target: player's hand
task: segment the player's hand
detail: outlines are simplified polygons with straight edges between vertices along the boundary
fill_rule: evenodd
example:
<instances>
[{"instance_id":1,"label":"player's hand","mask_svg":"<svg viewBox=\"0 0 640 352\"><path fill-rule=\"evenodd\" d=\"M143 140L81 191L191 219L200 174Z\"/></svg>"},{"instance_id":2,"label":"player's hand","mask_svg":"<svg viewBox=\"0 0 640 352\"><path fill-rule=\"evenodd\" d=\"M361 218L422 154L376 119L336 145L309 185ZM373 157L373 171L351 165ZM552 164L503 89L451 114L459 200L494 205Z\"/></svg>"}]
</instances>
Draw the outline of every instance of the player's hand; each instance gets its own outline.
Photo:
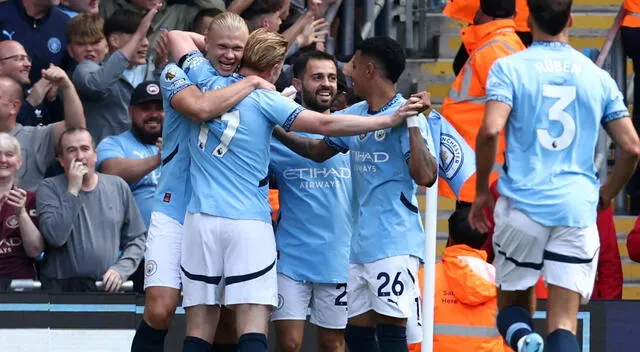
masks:
<instances>
[{"instance_id":1,"label":"player's hand","mask_svg":"<svg viewBox=\"0 0 640 352\"><path fill-rule=\"evenodd\" d=\"M88 173L88 167L79 161L74 158L71 162L69 167L68 174L68 192L76 196L78 195L82 187L82 183L84 175Z\"/></svg>"},{"instance_id":2,"label":"player's hand","mask_svg":"<svg viewBox=\"0 0 640 352\"><path fill-rule=\"evenodd\" d=\"M50 83L46 78L42 78L36 82L31 88L27 97L25 100L34 108L41 104L49 91L52 87L51 81Z\"/></svg>"},{"instance_id":3,"label":"player's hand","mask_svg":"<svg viewBox=\"0 0 640 352\"><path fill-rule=\"evenodd\" d=\"M102 278L103 283L104 291L109 292L118 292L122 288L123 280L119 273L112 269L108 269L105 273Z\"/></svg>"},{"instance_id":4,"label":"player's hand","mask_svg":"<svg viewBox=\"0 0 640 352\"><path fill-rule=\"evenodd\" d=\"M422 100L416 97L410 97L406 102L391 115L391 128L405 121L407 117L414 116L419 114L423 105Z\"/></svg>"},{"instance_id":5,"label":"player's hand","mask_svg":"<svg viewBox=\"0 0 640 352\"><path fill-rule=\"evenodd\" d=\"M422 91L422 92L415 93L411 95L411 97L415 97L420 98L423 104L423 111L430 108L431 106L431 95L430 93L426 91Z\"/></svg>"},{"instance_id":6,"label":"player's hand","mask_svg":"<svg viewBox=\"0 0 640 352\"><path fill-rule=\"evenodd\" d=\"M159 154L162 147L162 137L158 137L155 143L155 144L159 149Z\"/></svg>"},{"instance_id":7,"label":"player's hand","mask_svg":"<svg viewBox=\"0 0 640 352\"><path fill-rule=\"evenodd\" d=\"M250 81L254 89L264 89L276 91L275 85L270 82L269 82L262 78L257 76L251 76L244 79L250 79Z\"/></svg>"},{"instance_id":8,"label":"player's hand","mask_svg":"<svg viewBox=\"0 0 640 352\"><path fill-rule=\"evenodd\" d=\"M50 64L48 68L41 71L43 78L50 82L52 86L55 86L63 90L73 86L71 81L65 71L59 67L52 64Z\"/></svg>"},{"instance_id":9,"label":"player's hand","mask_svg":"<svg viewBox=\"0 0 640 352\"><path fill-rule=\"evenodd\" d=\"M493 207L493 200L490 193L488 191L483 193L478 193L475 200L472 204L468 219L469 223L473 229L482 233L488 233L491 227L491 224L485 212L486 207L490 209Z\"/></svg>"},{"instance_id":10,"label":"player's hand","mask_svg":"<svg viewBox=\"0 0 640 352\"><path fill-rule=\"evenodd\" d=\"M281 95L287 98L291 99L295 99L295 98L297 94L297 90L292 86L290 86L286 88L281 92Z\"/></svg>"},{"instance_id":11,"label":"player's hand","mask_svg":"<svg viewBox=\"0 0 640 352\"><path fill-rule=\"evenodd\" d=\"M18 188L14 186L10 191L8 195L6 200L9 205L13 206L16 215L21 216L25 211L25 206L27 198L27 193L25 190Z\"/></svg>"}]
</instances>

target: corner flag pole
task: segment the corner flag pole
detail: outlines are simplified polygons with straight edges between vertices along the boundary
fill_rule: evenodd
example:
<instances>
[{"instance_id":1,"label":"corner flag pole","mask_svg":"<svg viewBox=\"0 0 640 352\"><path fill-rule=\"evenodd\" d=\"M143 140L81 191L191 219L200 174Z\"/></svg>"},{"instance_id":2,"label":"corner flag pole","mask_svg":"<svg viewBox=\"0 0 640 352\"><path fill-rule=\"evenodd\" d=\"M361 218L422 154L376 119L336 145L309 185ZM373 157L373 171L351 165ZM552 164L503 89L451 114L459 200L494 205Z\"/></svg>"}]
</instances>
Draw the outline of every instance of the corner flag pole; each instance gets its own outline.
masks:
<instances>
[{"instance_id":1,"label":"corner flag pole","mask_svg":"<svg viewBox=\"0 0 640 352\"><path fill-rule=\"evenodd\" d=\"M425 260L423 274L423 288L422 319L423 339L421 347L421 352L433 352L433 346L434 309L435 281L436 243L437 229L437 222L438 184L438 179L431 187L426 189L425 210Z\"/></svg>"}]
</instances>

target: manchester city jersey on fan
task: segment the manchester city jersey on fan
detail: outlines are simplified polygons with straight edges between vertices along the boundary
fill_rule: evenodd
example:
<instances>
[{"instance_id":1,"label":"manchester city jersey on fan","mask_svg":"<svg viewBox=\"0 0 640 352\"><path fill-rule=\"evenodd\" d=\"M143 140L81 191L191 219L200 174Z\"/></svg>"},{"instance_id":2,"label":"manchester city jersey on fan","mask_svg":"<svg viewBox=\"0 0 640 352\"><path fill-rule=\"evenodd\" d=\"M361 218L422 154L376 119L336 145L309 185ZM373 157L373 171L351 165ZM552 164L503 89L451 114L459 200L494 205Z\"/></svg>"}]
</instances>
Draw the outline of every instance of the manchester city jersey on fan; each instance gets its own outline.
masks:
<instances>
[{"instance_id":1,"label":"manchester city jersey on fan","mask_svg":"<svg viewBox=\"0 0 640 352\"><path fill-rule=\"evenodd\" d=\"M629 115L621 94L612 78L589 59L567 44L556 42L535 42L530 48L499 60L492 66L487 83L487 99L503 102L512 107L506 128L507 143L505 167L498 182L500 194L513 200L516 208L522 211L534 220L546 226L586 227L595 224L599 184L594 163L594 155L600 125Z\"/></svg>"},{"instance_id":2,"label":"manchester city jersey on fan","mask_svg":"<svg viewBox=\"0 0 640 352\"><path fill-rule=\"evenodd\" d=\"M163 147L161 153L162 160L161 173L155 196L155 211L159 211L181 223L183 223L187 205L191 195L191 186L188 172L190 164L190 155L186 144L191 129L197 129L197 124L188 119L173 108L170 103L173 96L185 88L194 85L189 80L183 70L174 64L168 64L162 72L160 80L161 91L163 96L163 106L165 113L162 135L163 139Z\"/></svg>"},{"instance_id":3,"label":"manchester city jersey on fan","mask_svg":"<svg viewBox=\"0 0 640 352\"><path fill-rule=\"evenodd\" d=\"M192 157L191 172L192 184L194 191L188 209L192 213L204 213L215 216L244 220L258 220L271 223L270 208L266 195L268 184L269 145L273 128L278 124L287 130L303 108L293 101L282 96L277 92L265 90L255 90L220 118L201 124L199 128L190 135L189 146ZM238 74L213 80L206 70L192 69L186 71L190 80L204 90L214 89L232 84L244 78ZM201 62L198 67L210 64Z\"/></svg>"},{"instance_id":4,"label":"manchester city jersey on fan","mask_svg":"<svg viewBox=\"0 0 640 352\"><path fill-rule=\"evenodd\" d=\"M352 189L349 156L344 154L338 154L323 163L318 163L302 157L293 152L275 139L271 143L271 157L270 168L276 178L279 191L280 207L276 231L276 242L279 253L278 272L298 281L309 281L319 283L343 283L347 281L350 241L352 229ZM313 138L323 138L318 134L298 133L303 136Z\"/></svg>"},{"instance_id":5,"label":"manchester city jersey on fan","mask_svg":"<svg viewBox=\"0 0 640 352\"><path fill-rule=\"evenodd\" d=\"M407 163L410 151L409 133L405 123L398 126L357 136L324 139L329 145L342 152L350 151L353 185L359 206L359 213L354 215L358 220L357 229L354 229L351 242L351 263L368 263L384 258L401 255L412 255L423 259L424 233L415 195L417 186L411 177ZM387 115L392 113L404 103L405 99L399 93L379 111L371 112L366 101L361 102L337 113L367 116ZM419 118L425 143L429 143L429 150L434 151L426 120L421 114Z\"/></svg>"},{"instance_id":6,"label":"manchester city jersey on fan","mask_svg":"<svg viewBox=\"0 0 640 352\"><path fill-rule=\"evenodd\" d=\"M99 169L104 161L115 158L137 158L141 159L156 156L159 148L155 145L144 144L133 134L130 129L118 135L107 137L100 142L96 150L98 156L97 165ZM129 185L145 225L148 229L150 223L151 213L154 207L154 197L160 175L160 168L156 168L137 181Z\"/></svg>"}]
</instances>

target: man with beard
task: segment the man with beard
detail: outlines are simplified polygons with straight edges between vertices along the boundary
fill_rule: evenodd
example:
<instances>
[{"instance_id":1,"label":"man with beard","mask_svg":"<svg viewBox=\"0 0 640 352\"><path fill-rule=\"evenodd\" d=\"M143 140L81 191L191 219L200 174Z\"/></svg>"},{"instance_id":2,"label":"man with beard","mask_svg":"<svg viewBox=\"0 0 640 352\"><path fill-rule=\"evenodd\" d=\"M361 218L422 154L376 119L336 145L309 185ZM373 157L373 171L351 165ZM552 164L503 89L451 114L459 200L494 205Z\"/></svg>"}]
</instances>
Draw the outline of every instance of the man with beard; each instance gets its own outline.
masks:
<instances>
[{"instance_id":1,"label":"man with beard","mask_svg":"<svg viewBox=\"0 0 640 352\"><path fill-rule=\"evenodd\" d=\"M271 142L271 153L270 170L275 176L279 190L280 210L276 227L276 246L279 253L277 267L278 293L278 308L272 313L271 320L275 322L278 351L300 351L308 307L312 307L310 322L318 327L318 350L323 352L344 351L344 331L347 321L347 299L346 294L349 257L349 247L352 229L351 194L351 174L349 156L345 154L338 154L324 162L318 163L297 155L274 138ZM302 107L328 115L337 93L338 74L335 59L329 54L318 51L311 51L298 58L293 67L294 75L293 84L300 94ZM297 133L310 138L322 138L319 134Z\"/></svg>"},{"instance_id":2,"label":"man with beard","mask_svg":"<svg viewBox=\"0 0 640 352\"><path fill-rule=\"evenodd\" d=\"M160 154L162 127L164 116L162 97L158 83L153 81L145 81L136 87L132 93L129 112L132 122L131 129L118 135L105 138L97 147L98 159L97 168L103 173L119 176L129 184L146 227L148 228L154 203L154 196L160 174L161 159Z\"/></svg>"}]
</instances>

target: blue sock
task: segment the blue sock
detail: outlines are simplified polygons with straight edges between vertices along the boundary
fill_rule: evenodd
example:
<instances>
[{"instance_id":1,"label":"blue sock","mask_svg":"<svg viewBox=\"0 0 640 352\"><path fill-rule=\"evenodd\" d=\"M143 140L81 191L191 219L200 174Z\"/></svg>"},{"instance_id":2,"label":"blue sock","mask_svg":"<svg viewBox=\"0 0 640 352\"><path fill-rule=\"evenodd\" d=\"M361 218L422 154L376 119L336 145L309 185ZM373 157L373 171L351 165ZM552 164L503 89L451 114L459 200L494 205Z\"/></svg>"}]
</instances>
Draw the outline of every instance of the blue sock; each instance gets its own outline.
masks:
<instances>
[{"instance_id":1,"label":"blue sock","mask_svg":"<svg viewBox=\"0 0 640 352\"><path fill-rule=\"evenodd\" d=\"M142 319L136 331L133 341L132 340L131 352L164 352L164 345L165 337L167 334L167 330L158 330L153 328Z\"/></svg>"},{"instance_id":2,"label":"blue sock","mask_svg":"<svg viewBox=\"0 0 640 352\"><path fill-rule=\"evenodd\" d=\"M576 335L569 331L564 329L557 329L548 334L545 347L545 351L550 352L579 352L580 350L577 339Z\"/></svg>"},{"instance_id":3,"label":"blue sock","mask_svg":"<svg viewBox=\"0 0 640 352\"><path fill-rule=\"evenodd\" d=\"M376 328L370 327L354 326L356 325L347 324L345 331L345 340L349 351L365 351L378 352L379 348L378 344L376 340Z\"/></svg>"},{"instance_id":4,"label":"blue sock","mask_svg":"<svg viewBox=\"0 0 640 352\"><path fill-rule=\"evenodd\" d=\"M267 338L265 334L257 333L245 333L239 337L238 344L238 352L267 352Z\"/></svg>"},{"instance_id":5,"label":"blue sock","mask_svg":"<svg viewBox=\"0 0 640 352\"><path fill-rule=\"evenodd\" d=\"M186 336L183 342L182 352L211 352L211 344L204 340L197 337L191 336Z\"/></svg>"},{"instance_id":6,"label":"blue sock","mask_svg":"<svg viewBox=\"0 0 640 352\"><path fill-rule=\"evenodd\" d=\"M212 347L211 352L237 352L238 350L238 345L236 344L221 344L213 343Z\"/></svg>"},{"instance_id":7,"label":"blue sock","mask_svg":"<svg viewBox=\"0 0 640 352\"><path fill-rule=\"evenodd\" d=\"M524 308L517 306L509 306L499 311L497 318L497 326L499 331L509 345L514 351L518 351L518 341L524 336L532 332L533 322L529 312Z\"/></svg>"},{"instance_id":8,"label":"blue sock","mask_svg":"<svg viewBox=\"0 0 640 352\"><path fill-rule=\"evenodd\" d=\"M408 349L406 333L406 327L388 324L377 324L376 333L379 347L381 352L408 352Z\"/></svg>"}]
</instances>

